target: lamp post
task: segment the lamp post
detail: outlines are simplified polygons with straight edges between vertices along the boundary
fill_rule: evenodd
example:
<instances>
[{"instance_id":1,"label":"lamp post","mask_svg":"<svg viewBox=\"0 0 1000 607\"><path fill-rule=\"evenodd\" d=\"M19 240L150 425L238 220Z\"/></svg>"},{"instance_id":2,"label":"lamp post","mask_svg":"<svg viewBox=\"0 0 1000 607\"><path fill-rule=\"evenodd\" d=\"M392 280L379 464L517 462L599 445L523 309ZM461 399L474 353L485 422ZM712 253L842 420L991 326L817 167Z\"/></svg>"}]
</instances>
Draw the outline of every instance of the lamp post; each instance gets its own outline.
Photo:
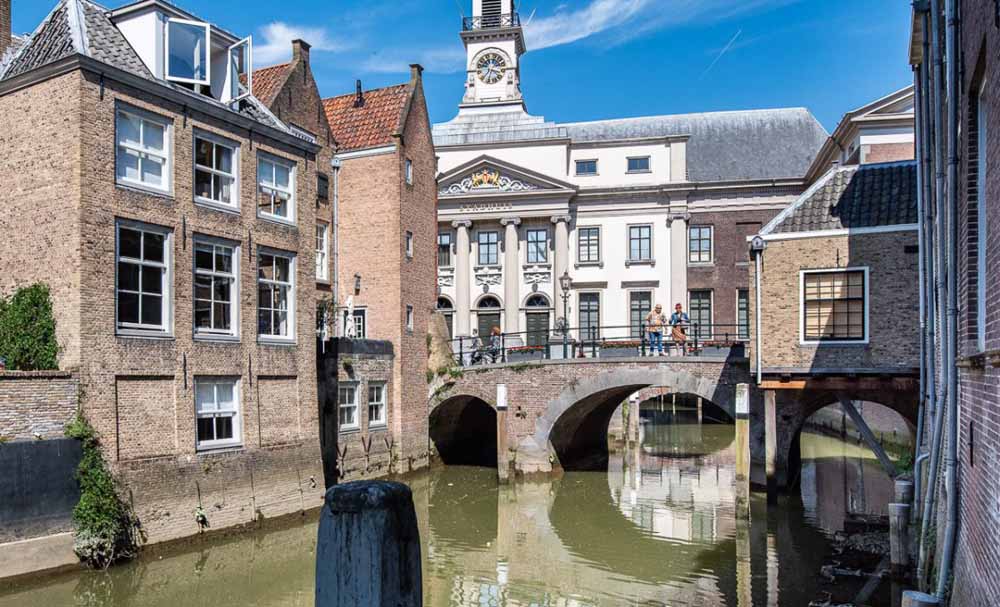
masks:
<instances>
[{"instance_id":1,"label":"lamp post","mask_svg":"<svg viewBox=\"0 0 1000 607\"><path fill-rule=\"evenodd\" d=\"M572 281L567 271L565 271L559 280L563 305L562 331L563 335L563 359L568 359L568 336L569 332L568 309L568 303Z\"/></svg>"}]
</instances>

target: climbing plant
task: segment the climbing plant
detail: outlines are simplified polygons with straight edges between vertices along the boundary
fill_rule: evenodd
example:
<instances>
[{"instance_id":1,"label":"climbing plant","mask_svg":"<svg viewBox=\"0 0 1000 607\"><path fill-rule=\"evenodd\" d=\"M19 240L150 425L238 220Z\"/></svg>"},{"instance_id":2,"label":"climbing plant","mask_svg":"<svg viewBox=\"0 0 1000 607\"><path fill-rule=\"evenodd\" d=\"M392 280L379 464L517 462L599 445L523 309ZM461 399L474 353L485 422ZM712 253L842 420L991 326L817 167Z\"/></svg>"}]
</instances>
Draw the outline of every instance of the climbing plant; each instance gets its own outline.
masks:
<instances>
[{"instance_id":1,"label":"climbing plant","mask_svg":"<svg viewBox=\"0 0 1000 607\"><path fill-rule=\"evenodd\" d=\"M58 345L56 340L55 325L49 289L45 284L35 284L18 290L9 298L0 298L0 357L5 358L9 369L29 371L34 370L52 370L58 368Z\"/></svg>"},{"instance_id":2,"label":"climbing plant","mask_svg":"<svg viewBox=\"0 0 1000 607\"><path fill-rule=\"evenodd\" d=\"M129 504L121 499L116 481L109 470L101 453L95 431L80 414L66 427L66 436L82 441L83 454L76 475L80 485L80 499L73 511L75 530L74 550L81 561L94 568L105 568L118 561L134 557L137 553L142 537L138 520Z\"/></svg>"}]
</instances>

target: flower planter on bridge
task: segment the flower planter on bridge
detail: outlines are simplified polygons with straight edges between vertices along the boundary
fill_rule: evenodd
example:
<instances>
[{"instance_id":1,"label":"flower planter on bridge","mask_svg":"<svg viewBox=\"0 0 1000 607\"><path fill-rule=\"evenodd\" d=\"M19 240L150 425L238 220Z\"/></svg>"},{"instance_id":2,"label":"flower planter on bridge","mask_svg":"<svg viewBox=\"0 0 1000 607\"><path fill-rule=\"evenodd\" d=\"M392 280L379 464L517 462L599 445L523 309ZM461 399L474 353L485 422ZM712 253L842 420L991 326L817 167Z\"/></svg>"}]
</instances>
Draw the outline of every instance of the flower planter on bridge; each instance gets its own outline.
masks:
<instances>
[{"instance_id":1,"label":"flower planter on bridge","mask_svg":"<svg viewBox=\"0 0 1000 607\"><path fill-rule=\"evenodd\" d=\"M507 353L507 362L517 362L541 360L545 360L545 351L544 346L527 346L509 349ZM561 344L559 347L561 352Z\"/></svg>"}]
</instances>

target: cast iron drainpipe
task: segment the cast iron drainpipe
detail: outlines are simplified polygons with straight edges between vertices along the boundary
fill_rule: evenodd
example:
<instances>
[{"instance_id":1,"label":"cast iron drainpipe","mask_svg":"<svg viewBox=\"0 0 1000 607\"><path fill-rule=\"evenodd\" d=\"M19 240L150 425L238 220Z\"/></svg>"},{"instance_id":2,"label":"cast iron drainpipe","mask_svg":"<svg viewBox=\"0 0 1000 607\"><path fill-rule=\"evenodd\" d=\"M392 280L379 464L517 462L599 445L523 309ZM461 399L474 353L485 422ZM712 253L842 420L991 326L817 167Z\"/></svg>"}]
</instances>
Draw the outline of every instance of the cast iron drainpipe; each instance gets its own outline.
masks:
<instances>
[{"instance_id":1,"label":"cast iron drainpipe","mask_svg":"<svg viewBox=\"0 0 1000 607\"><path fill-rule=\"evenodd\" d=\"M915 84L915 106L917 117L915 133L918 158L917 173L917 213L919 226L918 231L918 280L919 298L920 368L917 430L914 451L913 479L915 504L920 504L921 482L918 459L921 454L925 415L925 399L927 383L926 354L928 346L926 331L926 312L925 289L927 277L924 256L926 245L924 230L925 225L923 211L925 204L923 186L925 180L922 148L925 136L923 129L923 98L926 93L923 82L923 66L913 68ZM919 521L919 511L915 509L916 517Z\"/></svg>"},{"instance_id":2,"label":"cast iron drainpipe","mask_svg":"<svg viewBox=\"0 0 1000 607\"><path fill-rule=\"evenodd\" d=\"M958 445L957 342L957 288L956 255L957 237L958 103L959 99L958 82L957 0L947 0L946 11L947 95L948 159L947 181L948 185L946 250L948 287L946 345L945 357L947 374L948 448L945 462L946 468L945 486L947 501L947 519L936 591L936 596L943 600L951 575L958 519L957 470Z\"/></svg>"},{"instance_id":3,"label":"cast iron drainpipe","mask_svg":"<svg viewBox=\"0 0 1000 607\"><path fill-rule=\"evenodd\" d=\"M343 163L339 157L335 156L331 160L333 184L333 264L333 278L332 282L333 300L333 311L334 335L339 337L342 330L342 322L339 317L339 199L339 172Z\"/></svg>"}]
</instances>

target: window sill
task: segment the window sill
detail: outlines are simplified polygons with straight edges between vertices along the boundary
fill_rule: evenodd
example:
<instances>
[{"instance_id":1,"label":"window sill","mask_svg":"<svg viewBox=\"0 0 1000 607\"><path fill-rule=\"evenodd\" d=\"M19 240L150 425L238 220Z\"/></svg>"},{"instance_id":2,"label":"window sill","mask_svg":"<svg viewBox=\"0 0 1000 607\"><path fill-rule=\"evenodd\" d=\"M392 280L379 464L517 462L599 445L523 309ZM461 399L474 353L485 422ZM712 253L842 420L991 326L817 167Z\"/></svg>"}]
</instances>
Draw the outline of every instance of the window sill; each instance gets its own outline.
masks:
<instances>
[{"instance_id":1,"label":"window sill","mask_svg":"<svg viewBox=\"0 0 1000 607\"><path fill-rule=\"evenodd\" d=\"M538 262L530 262L523 264L522 269L526 270L533 269L541 270L546 269L552 269L552 264L546 261L540 261Z\"/></svg>"},{"instance_id":2,"label":"window sill","mask_svg":"<svg viewBox=\"0 0 1000 607\"><path fill-rule=\"evenodd\" d=\"M656 265L655 259L650 259L648 260L628 260L624 263L626 267L637 266L651 266L651 267Z\"/></svg>"},{"instance_id":3,"label":"window sill","mask_svg":"<svg viewBox=\"0 0 1000 607\"><path fill-rule=\"evenodd\" d=\"M137 183L126 181L116 180L116 187L123 190L153 196L164 199L173 201L174 197L172 191L168 189L161 189Z\"/></svg>"},{"instance_id":4,"label":"window sill","mask_svg":"<svg viewBox=\"0 0 1000 607\"><path fill-rule=\"evenodd\" d=\"M692 268L711 268L715 266L715 262L693 262L689 261L687 265Z\"/></svg>"},{"instance_id":5,"label":"window sill","mask_svg":"<svg viewBox=\"0 0 1000 607\"><path fill-rule=\"evenodd\" d=\"M199 333L195 333L193 338L195 342L230 344L239 344L241 340L239 336L233 335L209 334Z\"/></svg>"},{"instance_id":6,"label":"window sill","mask_svg":"<svg viewBox=\"0 0 1000 607\"><path fill-rule=\"evenodd\" d=\"M371 423L368 428L370 432L379 431L377 432L387 431L388 427L386 422L380 422L378 423Z\"/></svg>"},{"instance_id":7,"label":"window sill","mask_svg":"<svg viewBox=\"0 0 1000 607\"><path fill-rule=\"evenodd\" d=\"M196 446L196 455L201 456L206 456L219 455L227 453L238 452L243 451L244 447L243 443L232 443L228 444L215 446Z\"/></svg>"},{"instance_id":8,"label":"window sill","mask_svg":"<svg viewBox=\"0 0 1000 607\"><path fill-rule=\"evenodd\" d=\"M489 271L498 271L502 270L502 265L498 264L487 264L485 265L478 265L474 267L474 272Z\"/></svg>"},{"instance_id":9,"label":"window sill","mask_svg":"<svg viewBox=\"0 0 1000 607\"><path fill-rule=\"evenodd\" d=\"M274 338L258 337L257 341L258 345L284 347L292 347L297 346L297 341L293 339L286 339Z\"/></svg>"},{"instance_id":10,"label":"window sill","mask_svg":"<svg viewBox=\"0 0 1000 607\"><path fill-rule=\"evenodd\" d=\"M853 347L866 348L870 345L868 341L847 341L841 340L819 341L800 341L798 345L802 348L815 348L828 346L847 347Z\"/></svg>"},{"instance_id":11,"label":"window sill","mask_svg":"<svg viewBox=\"0 0 1000 607\"><path fill-rule=\"evenodd\" d=\"M148 331L135 329L124 329L120 328L116 330L116 337L132 339L147 339L161 341L171 341L175 339L174 334L167 332Z\"/></svg>"},{"instance_id":12,"label":"window sill","mask_svg":"<svg viewBox=\"0 0 1000 607\"><path fill-rule=\"evenodd\" d=\"M346 435L359 434L361 430L360 426L351 426L349 427L340 427L338 430L338 434L342 435Z\"/></svg>"},{"instance_id":13,"label":"window sill","mask_svg":"<svg viewBox=\"0 0 1000 607\"><path fill-rule=\"evenodd\" d=\"M241 208L237 205L230 205L207 199L199 198L196 197L193 202L196 207L217 211L237 216L241 215Z\"/></svg>"},{"instance_id":14,"label":"window sill","mask_svg":"<svg viewBox=\"0 0 1000 607\"><path fill-rule=\"evenodd\" d=\"M584 268L589 268L591 267L602 268L605 266L602 260L597 262L578 262L574 264L575 269Z\"/></svg>"},{"instance_id":15,"label":"window sill","mask_svg":"<svg viewBox=\"0 0 1000 607\"><path fill-rule=\"evenodd\" d=\"M640 170L636 171L626 171L626 174L631 175L652 174L652 170Z\"/></svg>"},{"instance_id":16,"label":"window sill","mask_svg":"<svg viewBox=\"0 0 1000 607\"><path fill-rule=\"evenodd\" d=\"M315 282L319 285L327 286L331 286L331 282L328 278L324 278L316 277Z\"/></svg>"},{"instance_id":17,"label":"window sill","mask_svg":"<svg viewBox=\"0 0 1000 607\"><path fill-rule=\"evenodd\" d=\"M582 173L576 173L575 176L578 177L596 177L600 175L599 173L586 173L580 174Z\"/></svg>"},{"instance_id":18,"label":"window sill","mask_svg":"<svg viewBox=\"0 0 1000 607\"><path fill-rule=\"evenodd\" d=\"M294 220L284 218L277 216L258 213L257 215L258 219L266 222L293 228L298 228Z\"/></svg>"}]
</instances>

